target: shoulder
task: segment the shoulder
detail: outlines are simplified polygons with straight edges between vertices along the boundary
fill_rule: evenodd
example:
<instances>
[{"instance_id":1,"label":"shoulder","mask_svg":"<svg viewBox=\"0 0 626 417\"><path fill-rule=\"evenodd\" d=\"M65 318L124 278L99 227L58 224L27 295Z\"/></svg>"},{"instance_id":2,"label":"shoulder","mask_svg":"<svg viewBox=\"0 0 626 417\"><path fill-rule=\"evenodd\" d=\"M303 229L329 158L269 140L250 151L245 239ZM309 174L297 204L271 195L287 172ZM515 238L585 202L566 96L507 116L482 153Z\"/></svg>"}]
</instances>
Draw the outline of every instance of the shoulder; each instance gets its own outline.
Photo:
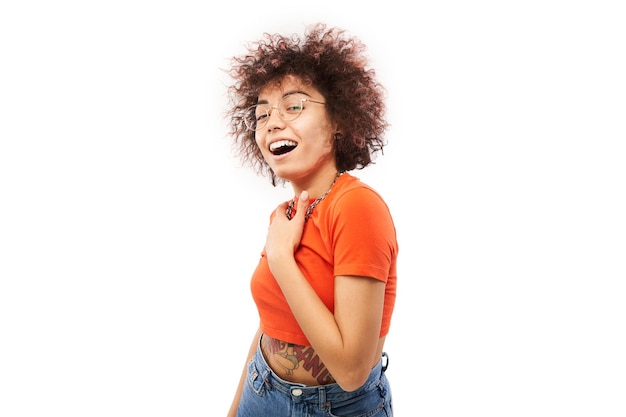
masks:
<instances>
[{"instance_id":1,"label":"shoulder","mask_svg":"<svg viewBox=\"0 0 626 417\"><path fill-rule=\"evenodd\" d=\"M373 205L388 210L387 205L379 192L369 185L363 182L358 178L352 175L346 173L341 176L337 182L337 187L332 198L335 207L341 208L348 207L365 207Z\"/></svg>"},{"instance_id":2,"label":"shoulder","mask_svg":"<svg viewBox=\"0 0 626 417\"><path fill-rule=\"evenodd\" d=\"M383 198L375 189L352 176L344 174L338 181L338 186L326 213L322 220L323 230L327 233L332 244L337 264L350 265L372 262L377 263L389 262L397 251L396 231L393 219L389 209ZM360 248L355 251L355 244Z\"/></svg>"},{"instance_id":3,"label":"shoulder","mask_svg":"<svg viewBox=\"0 0 626 417\"><path fill-rule=\"evenodd\" d=\"M346 173L337 180L336 187L329 195L328 210L329 220L334 223L338 221L342 223L355 224L359 224L361 228L363 224L371 224L374 220L379 223L393 223L389 208L380 193L373 188L356 177Z\"/></svg>"}]
</instances>

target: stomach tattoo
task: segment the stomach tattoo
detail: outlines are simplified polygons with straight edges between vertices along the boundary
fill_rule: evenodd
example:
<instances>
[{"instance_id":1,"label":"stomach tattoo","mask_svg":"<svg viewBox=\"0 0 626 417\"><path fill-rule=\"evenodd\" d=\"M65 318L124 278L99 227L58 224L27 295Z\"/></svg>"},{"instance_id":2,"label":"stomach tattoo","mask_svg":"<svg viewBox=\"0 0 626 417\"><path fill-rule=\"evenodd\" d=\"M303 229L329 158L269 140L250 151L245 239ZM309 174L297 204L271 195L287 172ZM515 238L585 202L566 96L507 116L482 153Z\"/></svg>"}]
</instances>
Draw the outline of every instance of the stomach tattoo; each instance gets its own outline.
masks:
<instances>
[{"instance_id":1,"label":"stomach tattoo","mask_svg":"<svg viewBox=\"0 0 626 417\"><path fill-rule=\"evenodd\" d=\"M314 381L320 385L324 385L334 383L334 379L312 347L299 345L286 342L263 335L262 342L262 349L266 356L268 362L275 364L272 368L279 376L284 376L287 380L300 379L296 376L303 376L308 381Z\"/></svg>"}]
</instances>

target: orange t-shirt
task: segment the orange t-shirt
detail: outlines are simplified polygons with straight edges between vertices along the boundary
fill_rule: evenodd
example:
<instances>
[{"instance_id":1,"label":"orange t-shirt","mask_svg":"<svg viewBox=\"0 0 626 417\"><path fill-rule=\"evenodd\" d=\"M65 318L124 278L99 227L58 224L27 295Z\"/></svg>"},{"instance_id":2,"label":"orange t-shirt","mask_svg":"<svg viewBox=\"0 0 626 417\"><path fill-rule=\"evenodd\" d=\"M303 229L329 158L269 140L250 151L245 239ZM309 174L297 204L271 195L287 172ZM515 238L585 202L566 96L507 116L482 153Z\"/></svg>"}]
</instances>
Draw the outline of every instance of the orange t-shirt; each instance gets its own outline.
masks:
<instances>
[{"instance_id":1,"label":"orange t-shirt","mask_svg":"<svg viewBox=\"0 0 626 417\"><path fill-rule=\"evenodd\" d=\"M398 250L395 227L388 207L378 193L355 177L345 173L337 179L329 193L315 208L305 224L300 244L295 253L295 259L301 271L329 310L334 313L334 277L343 275L366 276L386 283L383 315L380 332L381 337L388 333L396 295L396 262ZM310 345L291 311L281 290L270 271L264 251L251 279L251 291L259 313L261 329L268 336L291 343L302 345Z\"/></svg>"}]
</instances>

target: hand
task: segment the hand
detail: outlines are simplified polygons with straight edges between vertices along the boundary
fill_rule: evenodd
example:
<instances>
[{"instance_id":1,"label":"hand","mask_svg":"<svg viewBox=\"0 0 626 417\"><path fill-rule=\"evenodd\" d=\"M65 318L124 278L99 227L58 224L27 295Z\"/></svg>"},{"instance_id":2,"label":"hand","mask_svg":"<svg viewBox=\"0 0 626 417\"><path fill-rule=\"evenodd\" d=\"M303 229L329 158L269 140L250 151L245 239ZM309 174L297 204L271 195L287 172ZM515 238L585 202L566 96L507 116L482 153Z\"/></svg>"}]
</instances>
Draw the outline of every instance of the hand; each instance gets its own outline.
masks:
<instances>
[{"instance_id":1,"label":"hand","mask_svg":"<svg viewBox=\"0 0 626 417\"><path fill-rule=\"evenodd\" d=\"M269 227L266 239L265 249L271 269L273 260L283 259L287 256L292 256L299 245L302 236L305 220L305 214L309 204L308 191L303 191L298 198L297 205L297 209L295 214L290 221L285 214L288 204L284 203L278 206L272 221Z\"/></svg>"}]
</instances>

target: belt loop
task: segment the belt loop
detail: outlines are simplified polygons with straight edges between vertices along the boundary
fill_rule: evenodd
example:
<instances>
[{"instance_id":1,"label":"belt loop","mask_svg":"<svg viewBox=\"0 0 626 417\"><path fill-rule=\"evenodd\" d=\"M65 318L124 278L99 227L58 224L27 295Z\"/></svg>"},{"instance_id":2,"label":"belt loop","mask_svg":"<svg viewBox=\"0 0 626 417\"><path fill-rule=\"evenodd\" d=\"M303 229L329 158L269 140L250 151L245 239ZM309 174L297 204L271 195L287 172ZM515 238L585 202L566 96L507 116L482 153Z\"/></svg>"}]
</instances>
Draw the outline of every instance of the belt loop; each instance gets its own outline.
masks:
<instances>
[{"instance_id":1,"label":"belt loop","mask_svg":"<svg viewBox=\"0 0 626 417\"><path fill-rule=\"evenodd\" d=\"M323 386L319 386L321 387L318 387L319 408L321 410L325 410L326 404L326 400L325 389Z\"/></svg>"},{"instance_id":2,"label":"belt loop","mask_svg":"<svg viewBox=\"0 0 626 417\"><path fill-rule=\"evenodd\" d=\"M389 358L387 353L383 351L381 360L382 364L382 372L384 372L387 370L389 363Z\"/></svg>"}]
</instances>

